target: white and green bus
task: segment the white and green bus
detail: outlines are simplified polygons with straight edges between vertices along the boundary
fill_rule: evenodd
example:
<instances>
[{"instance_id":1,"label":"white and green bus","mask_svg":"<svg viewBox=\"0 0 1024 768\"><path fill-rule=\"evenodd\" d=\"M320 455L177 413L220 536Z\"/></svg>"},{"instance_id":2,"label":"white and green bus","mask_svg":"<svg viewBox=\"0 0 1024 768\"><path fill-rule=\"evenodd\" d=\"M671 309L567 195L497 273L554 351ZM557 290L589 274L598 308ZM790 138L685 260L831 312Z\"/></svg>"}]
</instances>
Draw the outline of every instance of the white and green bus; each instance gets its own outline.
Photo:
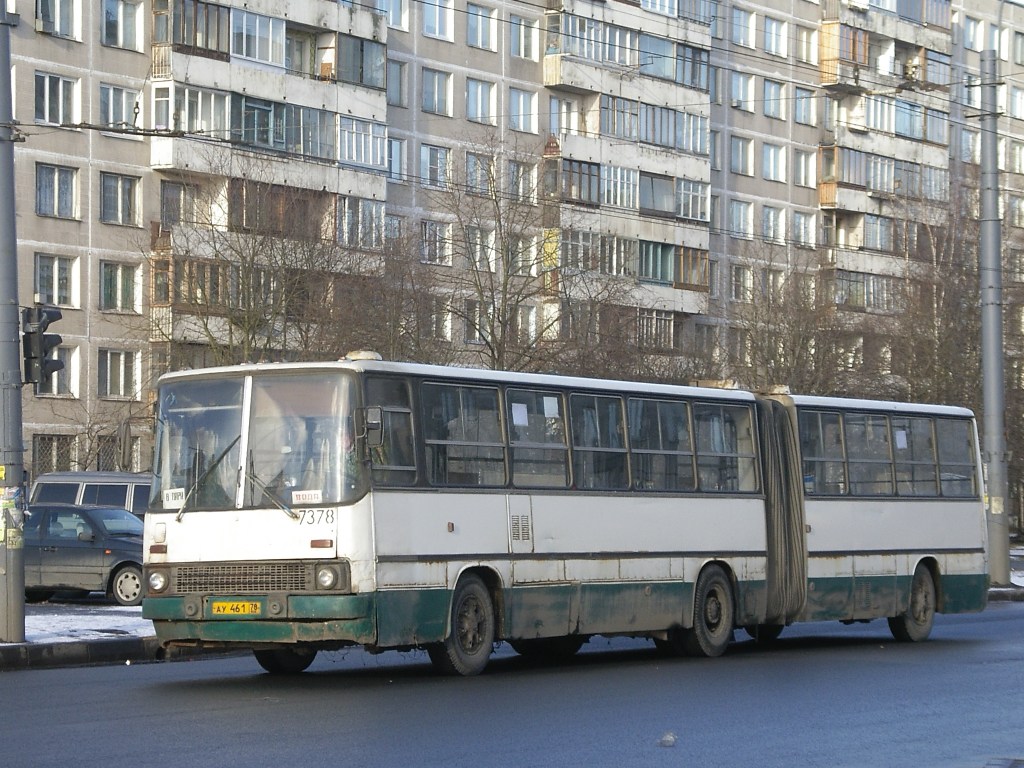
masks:
<instances>
[{"instance_id":1,"label":"white and green bus","mask_svg":"<svg viewBox=\"0 0 1024 768\"><path fill-rule=\"evenodd\" d=\"M850 622L886 618L896 639L919 642L930 634L935 613L983 610L989 581L978 440L972 412L962 408L785 395L761 396L737 390L647 384L385 362L371 355L355 355L337 362L245 365L167 374L159 382L153 495L145 521L145 614L163 645L249 649L268 672L302 672L318 652L360 644L372 651L423 648L442 671L470 676L484 670L496 642L507 641L518 653L552 657L572 655L593 635L648 637L665 651L716 657L724 652L739 627L759 641L773 640L791 622L827 620Z\"/></svg>"}]
</instances>

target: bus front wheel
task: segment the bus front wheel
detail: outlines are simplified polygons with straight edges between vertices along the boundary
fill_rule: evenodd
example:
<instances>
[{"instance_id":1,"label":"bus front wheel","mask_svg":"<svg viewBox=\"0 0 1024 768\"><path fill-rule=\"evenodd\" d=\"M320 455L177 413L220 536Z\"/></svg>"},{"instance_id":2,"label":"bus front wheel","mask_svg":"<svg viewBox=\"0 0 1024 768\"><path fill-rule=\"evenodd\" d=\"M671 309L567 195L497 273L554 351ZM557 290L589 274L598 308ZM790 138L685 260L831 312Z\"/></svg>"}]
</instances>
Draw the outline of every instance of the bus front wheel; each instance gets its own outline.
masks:
<instances>
[{"instance_id":1,"label":"bus front wheel","mask_svg":"<svg viewBox=\"0 0 1024 768\"><path fill-rule=\"evenodd\" d=\"M444 673L471 676L481 673L488 663L495 637L495 614L490 595L484 583L478 576L468 575L458 581L451 604L450 628L447 638L443 641L428 647L428 655L437 670Z\"/></svg>"},{"instance_id":2,"label":"bus front wheel","mask_svg":"<svg viewBox=\"0 0 1024 768\"><path fill-rule=\"evenodd\" d=\"M683 631L681 638L683 648L687 654L694 656L715 657L722 655L732 639L735 613L730 580L720 566L710 565L701 572L696 583L694 597L693 624L691 628Z\"/></svg>"},{"instance_id":3,"label":"bus front wheel","mask_svg":"<svg viewBox=\"0 0 1024 768\"><path fill-rule=\"evenodd\" d=\"M902 642L918 642L926 640L930 634L934 622L936 603L936 593L934 581L930 570L923 563L917 565L912 582L907 610L898 616L888 618L889 628L895 639Z\"/></svg>"},{"instance_id":4,"label":"bus front wheel","mask_svg":"<svg viewBox=\"0 0 1024 768\"><path fill-rule=\"evenodd\" d=\"M316 650L306 649L278 648L272 649L253 650L254 656L261 667L270 674L297 674L306 670L314 661L316 654Z\"/></svg>"}]
</instances>

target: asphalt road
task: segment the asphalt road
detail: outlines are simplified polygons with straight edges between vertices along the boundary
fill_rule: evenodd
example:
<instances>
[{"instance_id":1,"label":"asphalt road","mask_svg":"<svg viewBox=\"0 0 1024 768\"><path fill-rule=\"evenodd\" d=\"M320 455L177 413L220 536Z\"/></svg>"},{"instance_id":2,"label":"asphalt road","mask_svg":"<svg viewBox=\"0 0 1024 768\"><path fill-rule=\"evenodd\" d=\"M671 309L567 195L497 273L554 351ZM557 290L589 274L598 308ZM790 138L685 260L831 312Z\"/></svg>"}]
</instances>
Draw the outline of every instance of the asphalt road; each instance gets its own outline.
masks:
<instances>
[{"instance_id":1,"label":"asphalt road","mask_svg":"<svg viewBox=\"0 0 1024 768\"><path fill-rule=\"evenodd\" d=\"M1019 711L1024 685L1024 603L996 603L980 615L939 617L932 641L914 647L893 642L884 622L848 627L829 623L788 629L776 648L765 650L740 641L721 659L664 659L647 643L629 639L596 639L574 660L554 667L529 664L502 645L485 674L471 679L437 677L423 653L370 655L360 650L321 655L308 673L288 679L264 675L250 656L195 661L11 672L0 675L0 764L39 768L75 766L243 767L288 765L319 766L788 766L987 767L1024 757Z\"/></svg>"}]
</instances>

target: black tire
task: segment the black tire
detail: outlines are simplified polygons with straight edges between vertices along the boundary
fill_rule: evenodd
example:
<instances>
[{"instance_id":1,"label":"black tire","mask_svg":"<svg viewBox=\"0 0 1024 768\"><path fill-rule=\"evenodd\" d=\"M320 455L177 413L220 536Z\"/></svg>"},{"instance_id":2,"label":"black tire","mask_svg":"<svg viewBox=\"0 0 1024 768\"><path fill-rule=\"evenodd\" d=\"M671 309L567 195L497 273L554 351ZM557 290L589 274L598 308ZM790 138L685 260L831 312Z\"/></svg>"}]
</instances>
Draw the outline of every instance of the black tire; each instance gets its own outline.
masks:
<instances>
[{"instance_id":1,"label":"black tire","mask_svg":"<svg viewBox=\"0 0 1024 768\"><path fill-rule=\"evenodd\" d=\"M716 657L723 654L731 641L733 636L735 612L731 584L723 569L716 565L709 565L700 573L695 588L693 616L693 626L681 634L682 645L686 653L693 656Z\"/></svg>"},{"instance_id":2,"label":"black tire","mask_svg":"<svg viewBox=\"0 0 1024 768\"><path fill-rule=\"evenodd\" d=\"M761 624L757 625L743 626L744 631L759 645L770 645L776 641L782 633L785 627L780 624Z\"/></svg>"},{"instance_id":3,"label":"black tire","mask_svg":"<svg viewBox=\"0 0 1024 768\"><path fill-rule=\"evenodd\" d=\"M907 608L903 614L888 619L889 628L895 639L901 642L921 642L928 638L933 627L936 608L936 591L933 577L928 567L923 564L918 564L913 577Z\"/></svg>"},{"instance_id":4,"label":"black tire","mask_svg":"<svg viewBox=\"0 0 1024 768\"><path fill-rule=\"evenodd\" d=\"M509 644L519 655L532 660L551 662L563 661L573 657L588 640L587 636L575 635L559 637L509 640Z\"/></svg>"},{"instance_id":5,"label":"black tire","mask_svg":"<svg viewBox=\"0 0 1024 768\"><path fill-rule=\"evenodd\" d=\"M118 604L126 606L136 606L141 604L144 596L142 568L135 565L124 565L117 570L111 580L110 595Z\"/></svg>"},{"instance_id":6,"label":"black tire","mask_svg":"<svg viewBox=\"0 0 1024 768\"><path fill-rule=\"evenodd\" d=\"M467 575L458 582L452 598L449 631L445 641L427 646L428 654L435 668L442 673L467 676L480 674L486 666L493 648L495 633L495 613L489 592L481 579L474 575Z\"/></svg>"},{"instance_id":7,"label":"black tire","mask_svg":"<svg viewBox=\"0 0 1024 768\"><path fill-rule=\"evenodd\" d=\"M40 590L32 589L25 592L25 602L31 604L44 602L52 598L55 592L51 590Z\"/></svg>"},{"instance_id":8,"label":"black tire","mask_svg":"<svg viewBox=\"0 0 1024 768\"><path fill-rule=\"evenodd\" d=\"M298 674L306 670L312 663L316 656L316 650L305 648L278 648L266 650L254 650L254 656L261 667L270 674Z\"/></svg>"}]
</instances>

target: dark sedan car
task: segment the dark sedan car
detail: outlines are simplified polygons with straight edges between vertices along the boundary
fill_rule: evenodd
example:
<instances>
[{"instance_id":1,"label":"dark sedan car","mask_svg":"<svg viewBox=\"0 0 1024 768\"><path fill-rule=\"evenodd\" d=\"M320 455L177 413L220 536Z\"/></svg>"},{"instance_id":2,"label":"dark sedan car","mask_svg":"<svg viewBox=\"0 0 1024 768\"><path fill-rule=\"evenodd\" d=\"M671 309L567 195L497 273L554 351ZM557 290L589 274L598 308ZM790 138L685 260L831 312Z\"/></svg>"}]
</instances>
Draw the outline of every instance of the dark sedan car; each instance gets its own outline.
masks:
<instances>
[{"instance_id":1,"label":"dark sedan car","mask_svg":"<svg viewBox=\"0 0 1024 768\"><path fill-rule=\"evenodd\" d=\"M102 591L122 605L139 605L143 597L142 578L143 524L139 518L124 508L62 504L37 504L29 506L24 527L24 561L26 600L30 602L45 600L58 591Z\"/></svg>"}]
</instances>

